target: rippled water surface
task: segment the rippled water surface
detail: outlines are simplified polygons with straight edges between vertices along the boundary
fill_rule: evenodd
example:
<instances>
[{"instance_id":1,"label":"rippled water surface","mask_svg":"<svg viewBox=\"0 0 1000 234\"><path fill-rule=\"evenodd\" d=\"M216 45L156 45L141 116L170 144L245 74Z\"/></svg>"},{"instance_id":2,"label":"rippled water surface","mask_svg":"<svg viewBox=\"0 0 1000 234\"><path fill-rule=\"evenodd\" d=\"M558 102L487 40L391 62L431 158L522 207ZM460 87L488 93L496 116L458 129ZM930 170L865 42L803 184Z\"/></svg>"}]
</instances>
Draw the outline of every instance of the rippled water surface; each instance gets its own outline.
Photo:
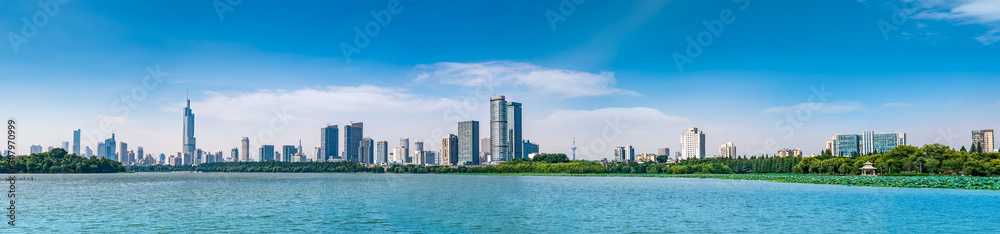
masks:
<instances>
[{"instance_id":1,"label":"rippled water surface","mask_svg":"<svg viewBox=\"0 0 1000 234\"><path fill-rule=\"evenodd\" d=\"M2 227L2 232L163 232L408 232L445 233L468 232L548 233L697 232L772 232L818 233L855 232L928 233L1000 232L1000 192L930 189L876 188L703 179L657 178L534 177L445 175L175 173L137 173L100 175L27 175L35 180L17 182L17 227Z\"/></svg>"}]
</instances>

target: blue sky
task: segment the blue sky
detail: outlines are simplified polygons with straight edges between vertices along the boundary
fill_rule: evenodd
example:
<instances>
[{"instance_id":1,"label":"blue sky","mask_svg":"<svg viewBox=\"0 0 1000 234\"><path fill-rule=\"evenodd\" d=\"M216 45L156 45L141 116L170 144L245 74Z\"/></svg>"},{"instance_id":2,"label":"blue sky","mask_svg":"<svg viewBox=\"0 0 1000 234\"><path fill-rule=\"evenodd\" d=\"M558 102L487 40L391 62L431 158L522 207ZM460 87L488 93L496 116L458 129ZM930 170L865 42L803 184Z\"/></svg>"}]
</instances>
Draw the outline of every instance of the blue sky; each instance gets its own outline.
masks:
<instances>
[{"instance_id":1,"label":"blue sky","mask_svg":"<svg viewBox=\"0 0 1000 234\"><path fill-rule=\"evenodd\" d=\"M104 140L113 128L119 139L157 154L179 152L184 94L189 91L197 121L198 148L227 152L248 135L254 144L295 144L300 138L307 149L319 144L318 130L322 125L365 121L367 136L395 144L400 137L426 141L435 148L442 134L455 133L457 120L488 121L488 99L495 93L524 103L525 138L540 143L543 152L567 153L575 136L581 157L594 159L613 155L613 145L634 145L639 152L654 152L663 146L679 151L679 134L688 127L698 127L707 133L709 155L717 152L717 146L732 140L741 154L773 153L780 147L802 148L806 153L818 153L834 133L908 132L911 145L938 142L955 146L968 145L971 130L1000 127L997 96L1000 26L1000 3L988 0L854 1L596 1L400 1L392 14L389 0L355 1L243 1L231 6L228 1L55 1L58 11L27 1L0 1L0 30L7 40L0 47L0 76L6 95L0 115L20 119L20 144L56 145L70 140L72 130L83 129L85 135ZM371 11L390 13L391 19L348 62L341 44L355 45L356 30L376 21ZM144 88L142 78L158 67L163 78L153 89ZM685 52L700 35L712 35L695 57ZM678 67L675 52L692 59ZM715 21L727 21L721 29L705 27ZM25 18L38 32L27 36ZM131 107L132 94L143 94ZM546 17L561 16L554 24ZM101 128L102 119L114 124ZM85 137L84 146L96 147ZM486 123L480 135L489 135Z\"/></svg>"}]
</instances>

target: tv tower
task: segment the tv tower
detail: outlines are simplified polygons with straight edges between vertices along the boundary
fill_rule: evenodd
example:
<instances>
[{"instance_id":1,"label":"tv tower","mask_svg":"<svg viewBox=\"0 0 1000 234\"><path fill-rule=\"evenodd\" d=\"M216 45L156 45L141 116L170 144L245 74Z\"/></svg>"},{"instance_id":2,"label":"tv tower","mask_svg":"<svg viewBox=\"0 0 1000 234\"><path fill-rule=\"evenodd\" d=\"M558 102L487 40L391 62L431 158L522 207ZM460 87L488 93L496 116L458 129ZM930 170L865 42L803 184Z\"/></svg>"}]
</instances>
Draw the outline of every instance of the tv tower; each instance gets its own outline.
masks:
<instances>
[{"instance_id":1,"label":"tv tower","mask_svg":"<svg viewBox=\"0 0 1000 234\"><path fill-rule=\"evenodd\" d=\"M572 160L575 160L575 152L577 148L575 145L575 136L573 139L573 146L571 148L573 152L572 156Z\"/></svg>"}]
</instances>

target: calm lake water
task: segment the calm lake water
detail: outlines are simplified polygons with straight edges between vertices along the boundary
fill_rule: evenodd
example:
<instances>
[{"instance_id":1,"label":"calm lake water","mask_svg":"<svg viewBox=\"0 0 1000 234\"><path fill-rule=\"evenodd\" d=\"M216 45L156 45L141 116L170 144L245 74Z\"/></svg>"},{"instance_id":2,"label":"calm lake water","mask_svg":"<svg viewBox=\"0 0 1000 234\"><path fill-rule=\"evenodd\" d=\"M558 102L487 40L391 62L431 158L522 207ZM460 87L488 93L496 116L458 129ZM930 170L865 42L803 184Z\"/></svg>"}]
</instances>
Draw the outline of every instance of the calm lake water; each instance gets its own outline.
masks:
<instances>
[{"instance_id":1,"label":"calm lake water","mask_svg":"<svg viewBox=\"0 0 1000 234\"><path fill-rule=\"evenodd\" d=\"M910 233L945 232L949 233L1000 232L1000 192L930 189L877 188L705 179L661 178L530 177L445 175L176 173L138 173L101 175L21 175L34 177L34 181L18 181L17 227L4 226L0 232L151 232L322 232L326 233L363 232L479 233L484 232L529 233L715 232L781 232L806 233L867 232Z\"/></svg>"}]
</instances>

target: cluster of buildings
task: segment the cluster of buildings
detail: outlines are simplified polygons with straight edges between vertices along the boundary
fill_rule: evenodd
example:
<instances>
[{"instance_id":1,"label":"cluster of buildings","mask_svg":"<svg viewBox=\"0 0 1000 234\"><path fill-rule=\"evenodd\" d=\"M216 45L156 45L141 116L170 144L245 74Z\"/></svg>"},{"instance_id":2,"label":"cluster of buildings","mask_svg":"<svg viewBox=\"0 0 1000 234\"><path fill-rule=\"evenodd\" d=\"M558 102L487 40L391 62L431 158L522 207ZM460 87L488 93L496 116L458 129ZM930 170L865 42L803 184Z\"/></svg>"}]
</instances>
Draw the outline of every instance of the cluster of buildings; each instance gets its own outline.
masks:
<instances>
[{"instance_id":1,"label":"cluster of buildings","mask_svg":"<svg viewBox=\"0 0 1000 234\"><path fill-rule=\"evenodd\" d=\"M479 131L481 122L473 120L458 122L457 133L451 133L441 139L441 148L436 150L426 149L423 141L414 141L412 147L409 138L401 138L397 146L390 149L388 141L377 141L364 136L364 123L352 122L344 126L328 125L320 129L320 145L315 147L310 156L303 148L300 139L298 145L283 145L278 148L274 145L260 145L254 158L250 156L250 139L243 136L240 146L232 149L227 156L223 151L210 152L197 148L194 125L195 117L188 100L184 110L182 151L169 156L161 153L157 156L144 152L143 147L130 148L126 142L116 140L115 135L98 144L96 155L88 145L81 151L80 129L74 131L72 144L63 141L60 145L71 153L87 157L107 158L128 165L194 165L217 162L311 162L350 161L371 165L468 165L495 164L520 158L529 159L540 152L538 144L524 139L522 132L522 103L510 102L503 96L494 96L490 102L489 136L481 138ZM660 148L657 153L641 153L637 155L631 145L615 147L612 162L655 162L659 156L666 156L672 161L711 158L738 158L735 143L728 142L720 146L718 155L706 156L705 133L694 126L680 134L680 149L671 159L670 148ZM905 133L877 133L870 131L859 134L836 134L826 144L826 151L837 156L867 155L888 152L898 146L907 144ZM994 130L988 129L972 131L973 148L986 152L998 152L994 147ZM776 157L803 157L802 150L785 148L778 151ZM31 145L30 153L44 153L41 145ZM572 159L576 159L576 148L574 139ZM49 145L48 150L55 148Z\"/></svg>"}]
</instances>

